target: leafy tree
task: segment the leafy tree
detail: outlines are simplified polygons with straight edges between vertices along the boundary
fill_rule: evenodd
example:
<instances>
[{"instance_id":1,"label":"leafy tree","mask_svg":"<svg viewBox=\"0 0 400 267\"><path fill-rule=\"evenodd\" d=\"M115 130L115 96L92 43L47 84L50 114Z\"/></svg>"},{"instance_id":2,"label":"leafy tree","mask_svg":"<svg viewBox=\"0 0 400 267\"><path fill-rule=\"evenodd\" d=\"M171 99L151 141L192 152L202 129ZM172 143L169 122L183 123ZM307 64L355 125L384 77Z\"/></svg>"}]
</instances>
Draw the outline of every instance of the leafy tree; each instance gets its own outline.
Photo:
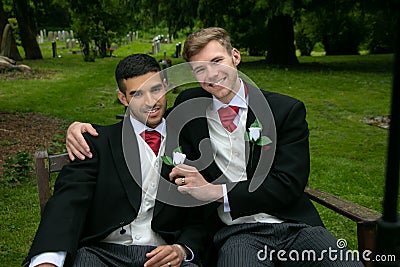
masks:
<instances>
[{"instance_id":1,"label":"leafy tree","mask_svg":"<svg viewBox=\"0 0 400 267\"><path fill-rule=\"evenodd\" d=\"M316 43L321 40L318 37L318 31L317 27L318 23L314 14L311 13L304 10L301 12L299 12L299 16L296 20L294 29L295 33L295 39L296 47L300 52L302 56L310 56Z\"/></svg>"},{"instance_id":2,"label":"leafy tree","mask_svg":"<svg viewBox=\"0 0 400 267\"><path fill-rule=\"evenodd\" d=\"M68 0L71 7L71 14L73 22L73 28L75 33L81 44L82 50L87 61L93 61L97 53L104 58L107 54L107 50L111 45L113 36L126 34L128 25L131 25L130 20L132 19L131 15L133 14L132 6L129 1L119 0L93 0L89 6L85 0Z\"/></svg>"},{"instance_id":3,"label":"leafy tree","mask_svg":"<svg viewBox=\"0 0 400 267\"><path fill-rule=\"evenodd\" d=\"M198 17L200 21L198 26L202 28L205 27L217 26L221 27L225 27L226 23L227 16L226 15L236 6L238 1L220 0L221 1L207 0L199 0L198 7ZM242 2L247 2L246 0Z\"/></svg>"},{"instance_id":4,"label":"leafy tree","mask_svg":"<svg viewBox=\"0 0 400 267\"><path fill-rule=\"evenodd\" d=\"M267 51L266 60L267 64L290 65L297 64L298 60L296 56L294 42L293 17L295 15L295 11L301 7L301 1L288 0L284 1L278 0L252 0L247 9L250 15L246 20L251 20L249 29L250 37L249 39L253 47L249 46L249 52L254 51L258 54L262 53L262 50Z\"/></svg>"},{"instance_id":5,"label":"leafy tree","mask_svg":"<svg viewBox=\"0 0 400 267\"><path fill-rule=\"evenodd\" d=\"M193 29L197 15L198 4L198 0L161 0L158 5L158 13L160 17L159 20L161 19L165 21L167 25L170 38L176 38L179 31L187 27Z\"/></svg>"},{"instance_id":6,"label":"leafy tree","mask_svg":"<svg viewBox=\"0 0 400 267\"><path fill-rule=\"evenodd\" d=\"M61 29L59 28L68 29L71 27L71 20L68 6L66 1L62 0L32 0L32 4L37 24L38 29Z\"/></svg>"},{"instance_id":7,"label":"leafy tree","mask_svg":"<svg viewBox=\"0 0 400 267\"><path fill-rule=\"evenodd\" d=\"M364 24L366 29L365 40L366 45L370 52L371 53L393 53L395 45L394 34L396 31L396 22L399 18L399 14L396 10L394 1L380 1L374 0L366 2L367 3L362 2L362 9L364 13Z\"/></svg>"},{"instance_id":8,"label":"leafy tree","mask_svg":"<svg viewBox=\"0 0 400 267\"><path fill-rule=\"evenodd\" d=\"M227 25L226 27L230 32L235 46L248 50L249 55L258 56L265 55L268 48L267 27L267 21L265 11L257 7L254 7L254 2L248 1L236 1L235 5L231 6L228 10L226 17Z\"/></svg>"},{"instance_id":9,"label":"leafy tree","mask_svg":"<svg viewBox=\"0 0 400 267\"><path fill-rule=\"evenodd\" d=\"M325 0L314 0L308 7L308 12L315 17L314 21L316 25L315 29L316 35L323 45L326 53L326 55L343 55L358 54L359 47L364 37L362 14L360 7L357 1L339 0L323 1Z\"/></svg>"}]
</instances>

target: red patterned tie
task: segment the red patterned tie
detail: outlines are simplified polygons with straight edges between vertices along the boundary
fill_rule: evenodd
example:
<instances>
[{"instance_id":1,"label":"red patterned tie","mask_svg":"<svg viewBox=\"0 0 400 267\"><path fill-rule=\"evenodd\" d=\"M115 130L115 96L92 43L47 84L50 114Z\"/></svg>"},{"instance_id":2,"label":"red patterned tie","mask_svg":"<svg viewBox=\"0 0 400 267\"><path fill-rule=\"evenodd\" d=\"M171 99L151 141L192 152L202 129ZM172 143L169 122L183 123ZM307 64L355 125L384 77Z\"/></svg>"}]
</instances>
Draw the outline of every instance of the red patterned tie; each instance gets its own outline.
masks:
<instances>
[{"instance_id":1,"label":"red patterned tie","mask_svg":"<svg viewBox=\"0 0 400 267\"><path fill-rule=\"evenodd\" d=\"M237 106L229 106L225 108L220 108L218 111L221 122L224 128L230 132L233 132L237 127L233 122L239 111L239 107Z\"/></svg>"},{"instance_id":2,"label":"red patterned tie","mask_svg":"<svg viewBox=\"0 0 400 267\"><path fill-rule=\"evenodd\" d=\"M150 147L157 157L159 149L160 148L161 138L161 134L157 131L148 131L146 130L140 134L141 136Z\"/></svg>"}]
</instances>

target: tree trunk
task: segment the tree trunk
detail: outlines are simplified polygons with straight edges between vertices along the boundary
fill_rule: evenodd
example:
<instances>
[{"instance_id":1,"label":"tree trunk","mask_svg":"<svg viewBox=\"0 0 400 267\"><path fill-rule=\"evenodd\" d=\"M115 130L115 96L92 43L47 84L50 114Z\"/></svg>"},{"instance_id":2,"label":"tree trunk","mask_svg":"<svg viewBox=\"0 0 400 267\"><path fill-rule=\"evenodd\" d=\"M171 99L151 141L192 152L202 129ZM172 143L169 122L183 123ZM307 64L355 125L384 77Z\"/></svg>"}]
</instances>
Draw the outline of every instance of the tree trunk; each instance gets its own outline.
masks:
<instances>
[{"instance_id":1,"label":"tree trunk","mask_svg":"<svg viewBox=\"0 0 400 267\"><path fill-rule=\"evenodd\" d=\"M25 53L25 59L41 59L43 58L38 42L37 44L36 36L34 30L35 29L33 19L30 12L27 0L13 0L16 8L16 15L20 32L20 36L21 40Z\"/></svg>"},{"instance_id":2,"label":"tree trunk","mask_svg":"<svg viewBox=\"0 0 400 267\"><path fill-rule=\"evenodd\" d=\"M14 36L11 28L8 23L8 21L6 15L4 11L2 0L0 0L0 55L5 56L12 59L17 61L21 61L23 59L22 58L18 50Z\"/></svg>"},{"instance_id":3,"label":"tree trunk","mask_svg":"<svg viewBox=\"0 0 400 267\"><path fill-rule=\"evenodd\" d=\"M1 41L1 40L5 26L9 23L8 22L3 6L2 0L0 0L0 43Z\"/></svg>"},{"instance_id":4,"label":"tree trunk","mask_svg":"<svg viewBox=\"0 0 400 267\"><path fill-rule=\"evenodd\" d=\"M267 53L266 60L268 64L285 65L294 65L299 63L296 54L294 42L294 34L293 23L292 18L288 15L284 15L280 14L282 15L275 16L269 19L267 27L267 39L268 43L267 48Z\"/></svg>"}]
</instances>

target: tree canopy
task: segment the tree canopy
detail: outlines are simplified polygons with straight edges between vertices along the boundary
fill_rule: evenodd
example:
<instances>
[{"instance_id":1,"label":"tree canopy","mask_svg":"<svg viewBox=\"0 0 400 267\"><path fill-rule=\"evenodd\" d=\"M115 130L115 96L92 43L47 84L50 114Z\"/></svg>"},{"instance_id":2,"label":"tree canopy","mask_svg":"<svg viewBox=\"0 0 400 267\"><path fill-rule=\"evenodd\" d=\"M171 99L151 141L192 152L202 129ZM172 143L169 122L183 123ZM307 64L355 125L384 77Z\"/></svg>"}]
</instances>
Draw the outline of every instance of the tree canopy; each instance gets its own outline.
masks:
<instances>
[{"instance_id":1,"label":"tree canopy","mask_svg":"<svg viewBox=\"0 0 400 267\"><path fill-rule=\"evenodd\" d=\"M35 45L27 45L35 41L31 38L42 28L61 28L73 29L81 44L87 60L95 56L90 53L96 50L99 56L106 56L106 52L113 40L125 37L128 32L134 29L148 30L157 27L166 27L170 38L176 37L180 32L186 33L202 27L215 26L223 27L230 32L234 46L251 55L265 55L267 63L285 65L297 64L296 49L303 55L309 55L318 42L328 55L347 54L357 54L361 48L368 50L372 53L393 52L393 41L392 33L398 14L393 12L396 1L360 0L351 1L343 0L252 0L247 1L233 0L138 0L134 1L124 0L47 0L1 0L8 18L17 18L19 25L18 29L19 37L25 49L36 50Z\"/></svg>"}]
</instances>

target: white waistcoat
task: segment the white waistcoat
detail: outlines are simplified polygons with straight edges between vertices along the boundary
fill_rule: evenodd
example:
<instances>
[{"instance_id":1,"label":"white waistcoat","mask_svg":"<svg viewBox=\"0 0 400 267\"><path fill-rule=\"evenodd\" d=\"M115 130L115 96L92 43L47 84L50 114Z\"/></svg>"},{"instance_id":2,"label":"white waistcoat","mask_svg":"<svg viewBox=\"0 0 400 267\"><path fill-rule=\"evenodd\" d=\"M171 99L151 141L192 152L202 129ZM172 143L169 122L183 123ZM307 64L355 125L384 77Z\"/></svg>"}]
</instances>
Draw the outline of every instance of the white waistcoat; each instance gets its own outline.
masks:
<instances>
[{"instance_id":1,"label":"white waistcoat","mask_svg":"<svg viewBox=\"0 0 400 267\"><path fill-rule=\"evenodd\" d=\"M125 245L155 245L153 246L165 245L166 243L159 234L155 233L151 228L151 223L153 216L153 214L160 175L161 168L162 164L160 156L164 154L165 144L165 139L162 141L157 158L151 149L140 135L136 134L136 136L140 153L142 180L142 196L140 208L136 218L128 225L116 230L104 239L103 242L113 243Z\"/></svg>"},{"instance_id":2,"label":"white waistcoat","mask_svg":"<svg viewBox=\"0 0 400 267\"><path fill-rule=\"evenodd\" d=\"M225 129L222 125L217 111L216 111L211 107L206 110L211 143L215 151L217 151L215 161L217 165L230 182L235 182L247 180L245 152L245 142L244 138L246 130L247 108L242 108L237 117L234 122L237 123L237 128L231 133ZM259 222L264 223L281 223L283 221L274 216L265 213L261 213L237 218L238 219L233 220L229 212L224 212L223 203L218 209L219 216L224 223L228 225L246 223L255 223Z\"/></svg>"}]
</instances>

